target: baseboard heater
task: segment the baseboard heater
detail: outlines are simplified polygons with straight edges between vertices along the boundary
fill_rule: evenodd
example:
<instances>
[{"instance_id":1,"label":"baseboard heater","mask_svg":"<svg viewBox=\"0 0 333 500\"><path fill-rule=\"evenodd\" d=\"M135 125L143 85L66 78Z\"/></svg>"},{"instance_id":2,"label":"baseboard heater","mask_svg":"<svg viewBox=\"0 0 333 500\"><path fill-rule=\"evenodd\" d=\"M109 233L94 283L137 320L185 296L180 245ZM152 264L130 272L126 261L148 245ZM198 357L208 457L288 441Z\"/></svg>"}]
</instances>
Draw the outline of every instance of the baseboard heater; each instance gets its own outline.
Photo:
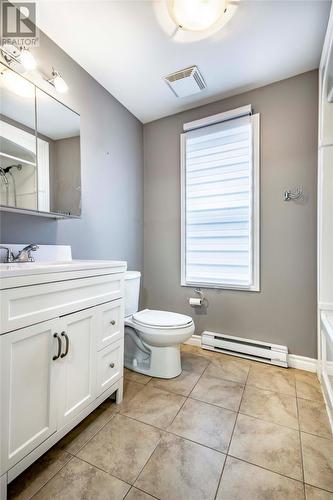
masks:
<instances>
[{"instance_id":1,"label":"baseboard heater","mask_svg":"<svg viewBox=\"0 0 333 500\"><path fill-rule=\"evenodd\" d=\"M203 331L201 338L201 348L209 350L219 352L235 356L251 359L257 361L277 365L288 368L288 348L285 346L247 339L208 331Z\"/></svg>"}]
</instances>

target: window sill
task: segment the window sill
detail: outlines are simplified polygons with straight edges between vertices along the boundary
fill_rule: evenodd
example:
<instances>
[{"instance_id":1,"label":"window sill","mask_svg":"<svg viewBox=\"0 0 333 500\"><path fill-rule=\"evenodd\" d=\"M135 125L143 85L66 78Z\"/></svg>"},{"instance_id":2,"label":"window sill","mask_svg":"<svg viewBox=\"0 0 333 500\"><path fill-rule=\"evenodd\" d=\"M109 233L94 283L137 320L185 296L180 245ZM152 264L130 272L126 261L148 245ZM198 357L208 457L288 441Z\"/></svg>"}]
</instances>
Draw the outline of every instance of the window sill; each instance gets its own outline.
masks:
<instances>
[{"instance_id":1,"label":"window sill","mask_svg":"<svg viewBox=\"0 0 333 500\"><path fill-rule=\"evenodd\" d=\"M222 285L216 284L190 283L185 283L181 282L181 287L207 289L217 289L234 291L253 292L260 292L261 290L259 285L252 285L249 287L244 287L237 285Z\"/></svg>"}]
</instances>

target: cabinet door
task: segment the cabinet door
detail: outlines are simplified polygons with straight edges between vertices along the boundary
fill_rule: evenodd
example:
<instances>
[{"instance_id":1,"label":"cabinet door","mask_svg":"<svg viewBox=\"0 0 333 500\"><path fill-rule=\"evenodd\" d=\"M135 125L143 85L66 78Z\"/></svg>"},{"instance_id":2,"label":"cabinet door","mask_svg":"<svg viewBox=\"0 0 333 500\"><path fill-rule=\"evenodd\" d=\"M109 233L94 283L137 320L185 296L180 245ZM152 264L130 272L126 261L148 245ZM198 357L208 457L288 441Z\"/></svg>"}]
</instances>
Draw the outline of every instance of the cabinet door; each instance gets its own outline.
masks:
<instances>
[{"instance_id":1,"label":"cabinet door","mask_svg":"<svg viewBox=\"0 0 333 500\"><path fill-rule=\"evenodd\" d=\"M59 320L51 320L46 322L12 332L0 337L1 369L1 403L0 410L2 459L0 475L6 470L10 468L56 431L57 424L56 419L56 380L58 376L58 361L53 359L57 353L58 348L57 339L53 337L58 330Z\"/></svg>"},{"instance_id":2,"label":"cabinet door","mask_svg":"<svg viewBox=\"0 0 333 500\"><path fill-rule=\"evenodd\" d=\"M63 345L60 363L61 376L59 409L60 413L59 422L59 428L61 428L93 401L96 396L96 343L97 317L96 308L90 308L61 318L61 336Z\"/></svg>"}]
</instances>

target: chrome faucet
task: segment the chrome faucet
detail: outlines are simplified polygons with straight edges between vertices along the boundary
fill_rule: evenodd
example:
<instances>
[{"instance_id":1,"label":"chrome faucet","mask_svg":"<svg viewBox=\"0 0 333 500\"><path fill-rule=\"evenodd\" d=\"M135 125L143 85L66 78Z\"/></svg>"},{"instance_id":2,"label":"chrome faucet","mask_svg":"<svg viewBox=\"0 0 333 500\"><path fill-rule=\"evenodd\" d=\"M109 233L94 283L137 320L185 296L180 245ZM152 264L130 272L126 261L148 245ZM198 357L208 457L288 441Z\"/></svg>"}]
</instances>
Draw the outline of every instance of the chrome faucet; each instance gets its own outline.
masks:
<instances>
[{"instance_id":1,"label":"chrome faucet","mask_svg":"<svg viewBox=\"0 0 333 500\"><path fill-rule=\"evenodd\" d=\"M36 251L39 247L35 244L29 244L29 245L25 247L18 252L16 256L14 254L10 248L4 246L0 246L0 249L4 249L7 253L6 252L5 262L8 263L12 263L14 262L19 263L30 262L34 262L34 259L30 252Z\"/></svg>"},{"instance_id":2,"label":"chrome faucet","mask_svg":"<svg viewBox=\"0 0 333 500\"><path fill-rule=\"evenodd\" d=\"M0 246L0 249L6 250L5 264L6 263L10 263L14 261L14 255L11 249L7 247L3 246Z\"/></svg>"}]
</instances>

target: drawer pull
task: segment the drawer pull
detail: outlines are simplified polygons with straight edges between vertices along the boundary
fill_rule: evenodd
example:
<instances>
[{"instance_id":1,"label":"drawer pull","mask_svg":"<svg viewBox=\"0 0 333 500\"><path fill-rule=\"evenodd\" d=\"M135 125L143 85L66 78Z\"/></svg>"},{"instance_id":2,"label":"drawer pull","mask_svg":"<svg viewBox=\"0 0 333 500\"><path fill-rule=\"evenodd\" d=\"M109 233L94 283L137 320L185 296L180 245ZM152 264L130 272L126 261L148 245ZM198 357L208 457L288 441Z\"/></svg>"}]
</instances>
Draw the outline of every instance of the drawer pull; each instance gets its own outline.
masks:
<instances>
[{"instance_id":1,"label":"drawer pull","mask_svg":"<svg viewBox=\"0 0 333 500\"><path fill-rule=\"evenodd\" d=\"M116 324L115 320L111 320L110 323L111 325L115 325Z\"/></svg>"},{"instance_id":2,"label":"drawer pull","mask_svg":"<svg viewBox=\"0 0 333 500\"><path fill-rule=\"evenodd\" d=\"M60 357L63 358L68 355L69 349L69 338L67 334L63 331L62 333L61 331L61 336L64 337L65 337L66 345L64 354L63 352Z\"/></svg>"},{"instance_id":3,"label":"drawer pull","mask_svg":"<svg viewBox=\"0 0 333 500\"><path fill-rule=\"evenodd\" d=\"M60 337L59 338L58 333L54 333L53 337L57 339L58 343L58 351L57 355L53 356L53 358L52 358L54 361L58 359L59 359L59 358L61 354L62 343Z\"/></svg>"},{"instance_id":4,"label":"drawer pull","mask_svg":"<svg viewBox=\"0 0 333 500\"><path fill-rule=\"evenodd\" d=\"M115 364L113 362L111 363L110 364L110 368L114 368Z\"/></svg>"}]
</instances>

